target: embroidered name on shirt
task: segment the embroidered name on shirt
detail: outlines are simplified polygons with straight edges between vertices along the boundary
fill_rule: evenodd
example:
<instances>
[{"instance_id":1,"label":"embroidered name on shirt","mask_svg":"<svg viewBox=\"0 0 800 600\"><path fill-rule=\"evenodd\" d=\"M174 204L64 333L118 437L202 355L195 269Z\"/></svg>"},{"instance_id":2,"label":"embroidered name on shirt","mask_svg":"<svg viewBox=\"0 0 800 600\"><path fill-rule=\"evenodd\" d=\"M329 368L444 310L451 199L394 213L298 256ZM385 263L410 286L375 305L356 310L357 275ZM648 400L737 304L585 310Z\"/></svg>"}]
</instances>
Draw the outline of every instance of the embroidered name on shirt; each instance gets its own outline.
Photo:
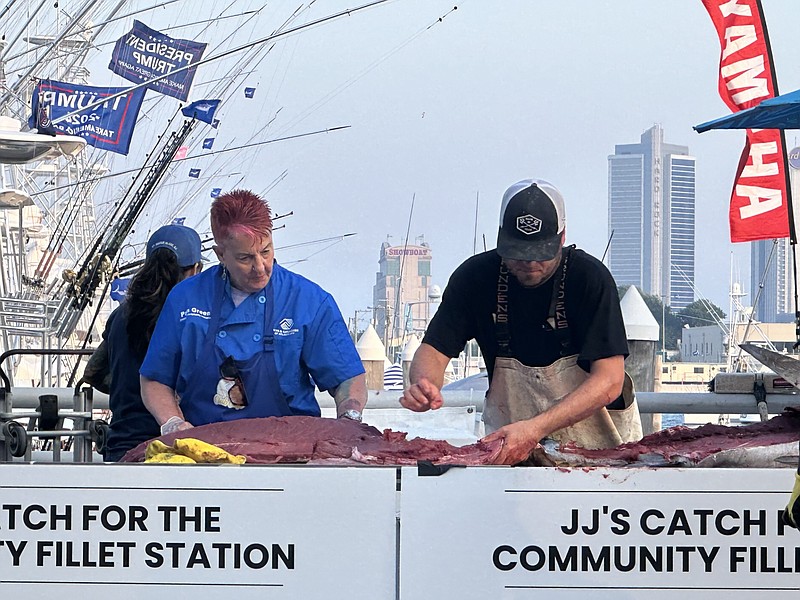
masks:
<instances>
[{"instance_id":1,"label":"embroidered name on shirt","mask_svg":"<svg viewBox=\"0 0 800 600\"><path fill-rule=\"evenodd\" d=\"M202 310L196 307L192 307L184 310L180 311L179 318L180 321L184 321L189 317L195 317L204 319L209 321L211 314L211 310Z\"/></svg>"},{"instance_id":2,"label":"embroidered name on shirt","mask_svg":"<svg viewBox=\"0 0 800 600\"><path fill-rule=\"evenodd\" d=\"M272 333L276 336L287 336L295 334L299 332L299 329L294 327L294 321L290 318L283 318L279 323L279 328L274 328Z\"/></svg>"}]
</instances>

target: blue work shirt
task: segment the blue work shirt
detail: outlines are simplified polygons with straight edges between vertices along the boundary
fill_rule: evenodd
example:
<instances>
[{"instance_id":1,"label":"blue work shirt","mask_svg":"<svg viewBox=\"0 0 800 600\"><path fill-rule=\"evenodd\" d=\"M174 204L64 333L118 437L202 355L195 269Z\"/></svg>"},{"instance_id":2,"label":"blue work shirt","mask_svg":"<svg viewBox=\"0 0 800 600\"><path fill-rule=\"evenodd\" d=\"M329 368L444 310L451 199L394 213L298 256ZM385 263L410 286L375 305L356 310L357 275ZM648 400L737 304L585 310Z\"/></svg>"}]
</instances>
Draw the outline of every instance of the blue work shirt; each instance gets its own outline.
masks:
<instances>
[{"instance_id":1,"label":"blue work shirt","mask_svg":"<svg viewBox=\"0 0 800 600\"><path fill-rule=\"evenodd\" d=\"M268 286L274 286L274 303L271 326L274 339L275 359L280 389L291 409L302 414L319 414L319 407L314 396L314 384L323 391L332 390L345 381L364 373L364 369L340 312L333 298L316 284L283 268L275 262ZM218 265L180 283L170 292L159 318L140 372L142 376L170 387L182 398L194 370L207 335L213 302L214 278L222 277L222 268ZM216 346L226 355L238 360L246 360L263 350L265 304L267 300L266 289L251 294L236 308L231 297L230 283L226 282L218 330L214 332ZM208 389L204 398L192 398L191 402L211 402L216 390Z\"/></svg>"}]
</instances>

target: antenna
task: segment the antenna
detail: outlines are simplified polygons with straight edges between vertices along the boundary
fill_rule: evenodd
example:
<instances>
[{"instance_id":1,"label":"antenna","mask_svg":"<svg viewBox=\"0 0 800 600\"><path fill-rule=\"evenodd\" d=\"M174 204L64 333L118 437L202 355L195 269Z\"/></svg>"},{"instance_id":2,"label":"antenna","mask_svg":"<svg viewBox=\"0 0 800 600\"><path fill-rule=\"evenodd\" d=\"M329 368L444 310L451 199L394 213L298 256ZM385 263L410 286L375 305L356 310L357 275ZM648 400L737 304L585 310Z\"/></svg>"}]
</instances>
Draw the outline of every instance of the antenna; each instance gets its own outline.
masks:
<instances>
[{"instance_id":1,"label":"antenna","mask_svg":"<svg viewBox=\"0 0 800 600\"><path fill-rule=\"evenodd\" d=\"M605 259L607 254L610 247L611 242L613 238L615 230L613 228L612 230L608 240L607 244L601 259L601 262L605 263Z\"/></svg>"},{"instance_id":2,"label":"antenna","mask_svg":"<svg viewBox=\"0 0 800 600\"><path fill-rule=\"evenodd\" d=\"M476 192L475 211L474 223L473 244L473 255L477 254L476 253L477 241L477 228L478 218L479 196L479 191Z\"/></svg>"}]
</instances>

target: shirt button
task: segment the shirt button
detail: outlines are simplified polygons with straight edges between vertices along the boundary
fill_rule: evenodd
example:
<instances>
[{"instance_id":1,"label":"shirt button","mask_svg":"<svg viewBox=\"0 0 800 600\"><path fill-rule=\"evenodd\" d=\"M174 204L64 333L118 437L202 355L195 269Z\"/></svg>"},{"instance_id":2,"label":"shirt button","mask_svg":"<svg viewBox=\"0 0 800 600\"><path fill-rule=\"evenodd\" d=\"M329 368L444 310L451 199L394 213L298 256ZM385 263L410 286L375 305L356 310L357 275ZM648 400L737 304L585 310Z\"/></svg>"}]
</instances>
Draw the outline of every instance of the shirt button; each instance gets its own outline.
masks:
<instances>
[{"instance_id":1,"label":"shirt button","mask_svg":"<svg viewBox=\"0 0 800 600\"><path fill-rule=\"evenodd\" d=\"M226 331L222 330L223 331L219 331L218 336L221 338L225 338L227 335Z\"/></svg>"},{"instance_id":2,"label":"shirt button","mask_svg":"<svg viewBox=\"0 0 800 600\"><path fill-rule=\"evenodd\" d=\"M261 340L261 335L256 333L256 334L253 335L253 341L258 342Z\"/></svg>"},{"instance_id":3,"label":"shirt button","mask_svg":"<svg viewBox=\"0 0 800 600\"><path fill-rule=\"evenodd\" d=\"M258 297L258 302L262 304L265 304L266 300L265 295L264 297L263 295Z\"/></svg>"}]
</instances>

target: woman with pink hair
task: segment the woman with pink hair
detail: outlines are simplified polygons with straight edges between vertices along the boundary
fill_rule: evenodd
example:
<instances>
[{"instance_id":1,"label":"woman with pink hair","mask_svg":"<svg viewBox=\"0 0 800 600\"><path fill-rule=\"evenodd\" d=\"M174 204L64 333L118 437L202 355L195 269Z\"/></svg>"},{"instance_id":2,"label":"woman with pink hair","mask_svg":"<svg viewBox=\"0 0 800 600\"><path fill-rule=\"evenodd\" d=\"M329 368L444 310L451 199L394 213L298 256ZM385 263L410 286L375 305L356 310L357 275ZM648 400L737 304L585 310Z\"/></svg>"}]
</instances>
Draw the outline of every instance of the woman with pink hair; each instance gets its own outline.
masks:
<instances>
[{"instance_id":1,"label":"woman with pink hair","mask_svg":"<svg viewBox=\"0 0 800 600\"><path fill-rule=\"evenodd\" d=\"M140 371L143 401L165 433L207 423L253 417L304 415L320 416L320 409L314 394L315 387L331 393L336 403L338 417L360 420L367 397L364 369L338 307L331 296L314 283L281 267L274 259L271 212L267 202L249 190L236 190L213 200L210 218L219 265L175 287L168 297Z\"/></svg>"}]
</instances>

